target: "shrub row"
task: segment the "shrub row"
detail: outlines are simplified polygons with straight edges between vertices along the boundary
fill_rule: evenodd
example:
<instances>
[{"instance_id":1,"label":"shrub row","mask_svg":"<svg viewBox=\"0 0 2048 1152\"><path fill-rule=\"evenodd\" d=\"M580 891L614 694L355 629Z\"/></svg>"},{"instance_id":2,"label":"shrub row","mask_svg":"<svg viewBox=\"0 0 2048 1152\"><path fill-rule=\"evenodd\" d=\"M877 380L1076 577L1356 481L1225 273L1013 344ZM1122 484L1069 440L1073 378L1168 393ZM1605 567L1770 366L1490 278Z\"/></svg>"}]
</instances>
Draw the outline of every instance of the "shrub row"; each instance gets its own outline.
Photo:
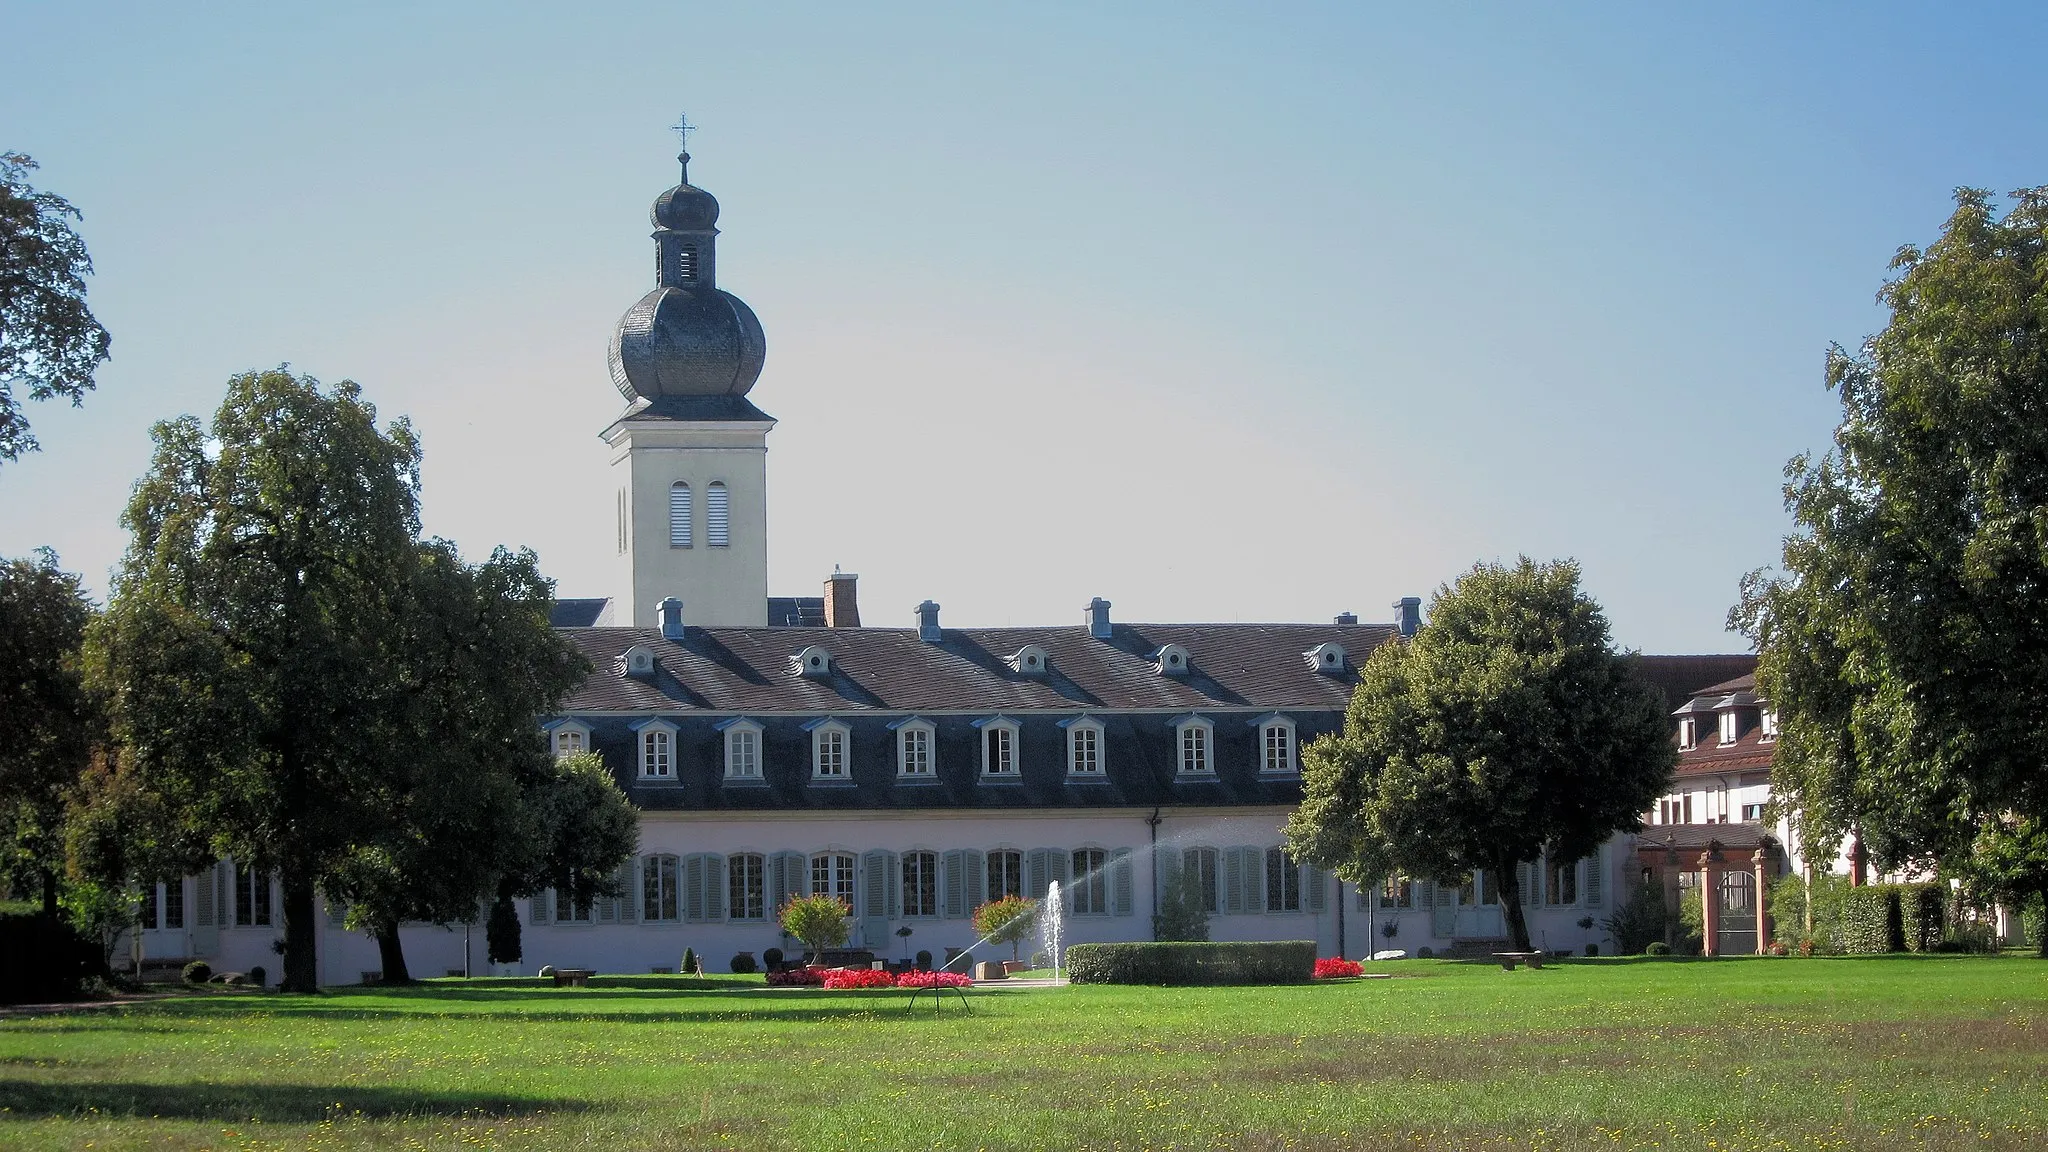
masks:
<instances>
[{"instance_id":1,"label":"shrub row","mask_svg":"<svg viewBox=\"0 0 2048 1152\"><path fill-rule=\"evenodd\" d=\"M38 913L0 915L0 1003L29 1003L70 1001L82 998L88 978L108 976L104 955L98 946L64 921L45 917Z\"/></svg>"},{"instance_id":2,"label":"shrub row","mask_svg":"<svg viewBox=\"0 0 2048 1152\"><path fill-rule=\"evenodd\" d=\"M1068 974L1073 983L1171 985L1191 986L1296 983L1311 979L1317 957L1314 941L1274 941L1266 942L1157 942L1076 944L1066 951Z\"/></svg>"},{"instance_id":3,"label":"shrub row","mask_svg":"<svg viewBox=\"0 0 2048 1152\"><path fill-rule=\"evenodd\" d=\"M1850 954L1877 954L1906 951L1929 952L1943 949L1948 932L1948 886L1939 882L1853 886L1842 876L1815 876L1810 887L1797 874L1788 874L1773 884L1770 897L1776 939L1793 951ZM1808 900L1811 904L1812 936L1807 935Z\"/></svg>"}]
</instances>

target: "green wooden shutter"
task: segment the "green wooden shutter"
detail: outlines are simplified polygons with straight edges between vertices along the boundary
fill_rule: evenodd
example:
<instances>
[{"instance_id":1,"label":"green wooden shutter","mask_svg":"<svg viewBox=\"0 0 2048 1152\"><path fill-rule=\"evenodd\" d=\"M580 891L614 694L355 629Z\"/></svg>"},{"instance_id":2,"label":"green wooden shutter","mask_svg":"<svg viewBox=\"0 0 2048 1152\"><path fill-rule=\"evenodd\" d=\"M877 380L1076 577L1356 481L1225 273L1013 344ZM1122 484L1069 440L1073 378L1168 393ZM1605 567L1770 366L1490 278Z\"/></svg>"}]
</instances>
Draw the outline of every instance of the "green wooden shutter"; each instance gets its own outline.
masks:
<instances>
[{"instance_id":1,"label":"green wooden shutter","mask_svg":"<svg viewBox=\"0 0 2048 1152\"><path fill-rule=\"evenodd\" d=\"M1245 847L1240 849L1244 862L1242 866L1245 880L1245 912L1259 914L1267 911L1265 850L1257 847Z\"/></svg>"},{"instance_id":2,"label":"green wooden shutter","mask_svg":"<svg viewBox=\"0 0 2048 1152\"><path fill-rule=\"evenodd\" d=\"M1244 873L1243 848L1229 848L1222 851L1222 912L1229 914L1240 914L1245 911L1246 879Z\"/></svg>"},{"instance_id":3,"label":"green wooden shutter","mask_svg":"<svg viewBox=\"0 0 2048 1152\"><path fill-rule=\"evenodd\" d=\"M1301 879L1305 909L1311 913L1323 913L1327 906L1327 889L1330 877L1319 869L1311 865L1301 865Z\"/></svg>"},{"instance_id":4,"label":"green wooden shutter","mask_svg":"<svg viewBox=\"0 0 2048 1152\"><path fill-rule=\"evenodd\" d=\"M216 892L216 907L219 925L223 927L233 926L235 922L236 902L234 889L235 871L233 860L229 858L215 863L213 882Z\"/></svg>"},{"instance_id":5,"label":"green wooden shutter","mask_svg":"<svg viewBox=\"0 0 2048 1152\"><path fill-rule=\"evenodd\" d=\"M706 919L710 921L723 921L726 917L726 897L728 885L727 860L722 854L704 854L704 896L703 903Z\"/></svg>"},{"instance_id":6,"label":"green wooden shutter","mask_svg":"<svg viewBox=\"0 0 2048 1152\"><path fill-rule=\"evenodd\" d=\"M877 848L866 853L862 858L863 882L863 908L860 915L872 919L886 918L890 885L887 865L889 853Z\"/></svg>"},{"instance_id":7,"label":"green wooden shutter","mask_svg":"<svg viewBox=\"0 0 2048 1152\"><path fill-rule=\"evenodd\" d=\"M964 851L955 849L946 851L941 858L941 914L948 918L960 918L966 916L966 881L964 873Z\"/></svg>"},{"instance_id":8,"label":"green wooden shutter","mask_svg":"<svg viewBox=\"0 0 2048 1152\"><path fill-rule=\"evenodd\" d=\"M1118 916L1130 916L1134 914L1134 892L1133 869L1130 849L1120 848L1111 851L1109 864L1112 914Z\"/></svg>"},{"instance_id":9,"label":"green wooden shutter","mask_svg":"<svg viewBox=\"0 0 2048 1152\"><path fill-rule=\"evenodd\" d=\"M901 899L902 886L901 879L901 865L899 853L887 852L884 858L884 876L886 884L887 915L893 919L902 916Z\"/></svg>"},{"instance_id":10,"label":"green wooden shutter","mask_svg":"<svg viewBox=\"0 0 2048 1152\"><path fill-rule=\"evenodd\" d=\"M684 906L684 918L690 922L703 922L706 916L704 888L705 859L702 854L693 853L683 857L680 880L681 894Z\"/></svg>"},{"instance_id":11,"label":"green wooden shutter","mask_svg":"<svg viewBox=\"0 0 2048 1152\"><path fill-rule=\"evenodd\" d=\"M1584 879L1581 885L1581 894L1586 908L1598 908L1603 906L1606 850L1604 845L1584 861Z\"/></svg>"},{"instance_id":12,"label":"green wooden shutter","mask_svg":"<svg viewBox=\"0 0 2048 1152\"><path fill-rule=\"evenodd\" d=\"M549 923L552 917L552 889L542 889L531 897L529 903L529 924L542 925Z\"/></svg>"},{"instance_id":13,"label":"green wooden shutter","mask_svg":"<svg viewBox=\"0 0 2048 1152\"><path fill-rule=\"evenodd\" d=\"M971 916L974 909L987 901L987 884L986 855L982 850L968 849L963 854L967 915Z\"/></svg>"},{"instance_id":14,"label":"green wooden shutter","mask_svg":"<svg viewBox=\"0 0 2048 1152\"><path fill-rule=\"evenodd\" d=\"M1045 848L1033 848L1026 854L1025 867L1025 895L1033 900L1043 899L1048 891L1049 883L1052 878L1050 872L1050 858L1053 850Z\"/></svg>"},{"instance_id":15,"label":"green wooden shutter","mask_svg":"<svg viewBox=\"0 0 2048 1152\"><path fill-rule=\"evenodd\" d=\"M344 902L323 892L321 896L324 906L326 923L333 928L340 928L345 926L347 907Z\"/></svg>"},{"instance_id":16,"label":"green wooden shutter","mask_svg":"<svg viewBox=\"0 0 2048 1152\"><path fill-rule=\"evenodd\" d=\"M1059 882L1062 890L1062 900L1065 910L1070 913L1073 906L1072 897L1071 854L1065 851L1048 849L1048 872L1050 880Z\"/></svg>"},{"instance_id":17,"label":"green wooden shutter","mask_svg":"<svg viewBox=\"0 0 2048 1152\"><path fill-rule=\"evenodd\" d=\"M808 893L808 858L800 852L782 851L772 855L769 860L769 882L772 904L768 911L769 917L778 922L782 908L791 896Z\"/></svg>"},{"instance_id":18,"label":"green wooden shutter","mask_svg":"<svg viewBox=\"0 0 2048 1152\"><path fill-rule=\"evenodd\" d=\"M624 923L638 923L642 903L640 887L641 871L639 857L628 858L621 864L614 878L620 887L621 893L615 902L618 909L617 919Z\"/></svg>"}]
</instances>

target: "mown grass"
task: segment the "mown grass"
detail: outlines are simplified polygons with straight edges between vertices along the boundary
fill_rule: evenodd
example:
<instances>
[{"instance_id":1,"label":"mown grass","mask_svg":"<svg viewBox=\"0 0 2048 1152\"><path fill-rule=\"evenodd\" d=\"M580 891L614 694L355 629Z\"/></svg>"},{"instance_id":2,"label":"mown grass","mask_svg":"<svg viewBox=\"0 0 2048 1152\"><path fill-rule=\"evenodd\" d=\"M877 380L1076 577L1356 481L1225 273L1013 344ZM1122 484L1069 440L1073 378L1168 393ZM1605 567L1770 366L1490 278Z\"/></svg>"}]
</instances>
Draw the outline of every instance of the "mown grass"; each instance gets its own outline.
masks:
<instances>
[{"instance_id":1,"label":"mown grass","mask_svg":"<svg viewBox=\"0 0 2048 1152\"><path fill-rule=\"evenodd\" d=\"M1250 989L1071 988L974 992L972 1013L903 1010L906 994L763 990L755 979L622 978L562 991L525 981L436 981L413 991L346 990L319 997L227 993L0 1022L0 1148L534 1148L1007 1149L1288 1148L2022 1149L2048 1146L2048 964L2012 956L1566 963L1534 972L1424 961L1375 966L1402 979Z\"/></svg>"}]
</instances>

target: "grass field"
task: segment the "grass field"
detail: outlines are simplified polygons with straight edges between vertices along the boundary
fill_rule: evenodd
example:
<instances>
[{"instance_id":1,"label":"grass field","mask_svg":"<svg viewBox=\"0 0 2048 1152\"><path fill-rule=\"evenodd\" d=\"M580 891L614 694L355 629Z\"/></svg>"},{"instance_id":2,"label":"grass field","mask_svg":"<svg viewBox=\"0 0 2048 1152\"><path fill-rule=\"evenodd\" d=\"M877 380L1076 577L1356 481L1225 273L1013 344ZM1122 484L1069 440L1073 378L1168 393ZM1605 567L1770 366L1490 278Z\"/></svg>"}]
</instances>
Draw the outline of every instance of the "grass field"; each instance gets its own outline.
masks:
<instances>
[{"instance_id":1,"label":"grass field","mask_svg":"<svg viewBox=\"0 0 2048 1152\"><path fill-rule=\"evenodd\" d=\"M1922 1149L2048 1147L2048 964L2026 958L1904 956L1860 959L1572 962L1532 972L1424 961L1375 966L1401 978L1257 989L1064 988L975 992L972 1013L904 1012L905 994L759 989L758 979L617 978L580 991L520 981L436 981L412 991L346 990L315 998L223 993L49 1016L0 1019L0 1148L667 1148L914 1149L937 1148Z\"/></svg>"}]
</instances>

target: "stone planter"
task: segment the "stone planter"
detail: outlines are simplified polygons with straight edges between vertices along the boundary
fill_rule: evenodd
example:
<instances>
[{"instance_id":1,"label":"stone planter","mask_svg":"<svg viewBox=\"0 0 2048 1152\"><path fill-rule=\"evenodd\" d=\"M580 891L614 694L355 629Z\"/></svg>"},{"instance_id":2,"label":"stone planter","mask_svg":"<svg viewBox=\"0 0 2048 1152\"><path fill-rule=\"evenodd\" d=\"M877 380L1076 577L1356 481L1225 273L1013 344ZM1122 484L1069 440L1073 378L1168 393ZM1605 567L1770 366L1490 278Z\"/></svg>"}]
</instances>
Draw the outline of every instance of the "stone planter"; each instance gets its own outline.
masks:
<instances>
[{"instance_id":1,"label":"stone planter","mask_svg":"<svg viewBox=\"0 0 2048 1152\"><path fill-rule=\"evenodd\" d=\"M1012 974L1028 970L1030 966L1028 962L1014 960L1002 962L1002 970L1006 976Z\"/></svg>"},{"instance_id":2,"label":"stone planter","mask_svg":"<svg viewBox=\"0 0 2048 1152\"><path fill-rule=\"evenodd\" d=\"M977 962L974 966L973 978L977 980L999 980L1007 977L1006 964L994 962Z\"/></svg>"}]
</instances>

